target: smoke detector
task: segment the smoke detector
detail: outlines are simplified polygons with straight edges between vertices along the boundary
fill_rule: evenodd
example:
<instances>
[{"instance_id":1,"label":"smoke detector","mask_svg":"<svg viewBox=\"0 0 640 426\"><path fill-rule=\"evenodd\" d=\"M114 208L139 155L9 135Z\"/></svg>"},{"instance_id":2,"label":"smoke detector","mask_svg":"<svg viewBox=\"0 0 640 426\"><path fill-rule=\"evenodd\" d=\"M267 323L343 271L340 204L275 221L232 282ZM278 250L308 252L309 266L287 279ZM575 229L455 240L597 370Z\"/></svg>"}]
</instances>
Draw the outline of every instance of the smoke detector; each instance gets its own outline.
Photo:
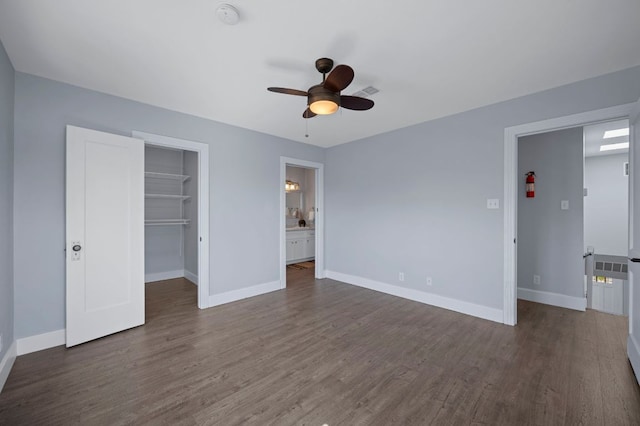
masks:
<instances>
[{"instance_id":1,"label":"smoke detector","mask_svg":"<svg viewBox=\"0 0 640 426\"><path fill-rule=\"evenodd\" d=\"M216 10L216 14L219 20L225 24L230 25L235 25L239 20L239 14L236 8L229 4L220 4Z\"/></svg>"}]
</instances>

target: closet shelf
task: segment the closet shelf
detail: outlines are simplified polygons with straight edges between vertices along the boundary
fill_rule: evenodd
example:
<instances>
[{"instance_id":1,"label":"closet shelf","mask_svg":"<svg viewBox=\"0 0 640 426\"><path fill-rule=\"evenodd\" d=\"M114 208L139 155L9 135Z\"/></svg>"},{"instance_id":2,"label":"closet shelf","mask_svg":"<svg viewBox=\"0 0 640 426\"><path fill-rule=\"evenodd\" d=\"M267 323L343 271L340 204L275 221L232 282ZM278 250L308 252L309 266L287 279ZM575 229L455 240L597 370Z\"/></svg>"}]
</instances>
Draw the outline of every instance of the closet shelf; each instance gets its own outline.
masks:
<instances>
[{"instance_id":1,"label":"closet shelf","mask_svg":"<svg viewBox=\"0 0 640 426\"><path fill-rule=\"evenodd\" d=\"M173 194L151 194L147 193L146 195L145 193L145 198L154 199L169 199L182 200L186 200L190 198L190 196Z\"/></svg>"},{"instance_id":2,"label":"closet shelf","mask_svg":"<svg viewBox=\"0 0 640 426\"><path fill-rule=\"evenodd\" d=\"M170 174L166 173L149 172L145 172L145 176L146 178L150 178L170 180L175 180L184 182L191 178L187 175Z\"/></svg>"},{"instance_id":3,"label":"closet shelf","mask_svg":"<svg viewBox=\"0 0 640 426\"><path fill-rule=\"evenodd\" d=\"M145 225L148 226L153 226L174 225L187 225L191 222L190 221L189 219L184 219L178 218L180 219L159 219L145 220Z\"/></svg>"}]
</instances>

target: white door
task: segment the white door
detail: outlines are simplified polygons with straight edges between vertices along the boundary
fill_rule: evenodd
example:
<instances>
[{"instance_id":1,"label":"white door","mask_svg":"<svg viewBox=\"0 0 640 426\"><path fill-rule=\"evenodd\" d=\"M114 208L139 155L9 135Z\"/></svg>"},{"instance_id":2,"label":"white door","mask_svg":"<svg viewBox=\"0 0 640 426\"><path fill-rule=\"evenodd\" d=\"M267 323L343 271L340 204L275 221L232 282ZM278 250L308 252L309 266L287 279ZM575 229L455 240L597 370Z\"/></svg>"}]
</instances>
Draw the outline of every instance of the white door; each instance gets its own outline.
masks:
<instances>
[{"instance_id":1,"label":"white door","mask_svg":"<svg viewBox=\"0 0 640 426\"><path fill-rule=\"evenodd\" d=\"M628 355L637 379L640 384L640 288L634 288L640 281L640 99L630 117L630 148L629 157L630 161L629 192L629 260L628 264L629 272L628 276L629 286L629 322Z\"/></svg>"},{"instance_id":2,"label":"white door","mask_svg":"<svg viewBox=\"0 0 640 426\"><path fill-rule=\"evenodd\" d=\"M144 320L144 142L140 140L71 126L67 126L66 175L66 343L68 347L143 324Z\"/></svg>"}]
</instances>

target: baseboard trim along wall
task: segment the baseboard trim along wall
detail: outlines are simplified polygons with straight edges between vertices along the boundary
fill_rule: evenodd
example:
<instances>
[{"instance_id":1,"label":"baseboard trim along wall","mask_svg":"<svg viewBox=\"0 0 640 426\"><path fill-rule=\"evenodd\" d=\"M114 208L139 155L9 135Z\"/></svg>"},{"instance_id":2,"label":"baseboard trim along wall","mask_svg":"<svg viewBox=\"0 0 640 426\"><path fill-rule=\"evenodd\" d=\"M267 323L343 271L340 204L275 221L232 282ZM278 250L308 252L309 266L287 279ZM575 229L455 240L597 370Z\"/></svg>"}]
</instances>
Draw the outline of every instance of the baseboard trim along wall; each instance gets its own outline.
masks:
<instances>
[{"instance_id":1,"label":"baseboard trim along wall","mask_svg":"<svg viewBox=\"0 0 640 426\"><path fill-rule=\"evenodd\" d=\"M640 385L640 346L633 335L629 335L628 338L627 351L629 359L637 381Z\"/></svg>"},{"instance_id":2,"label":"baseboard trim along wall","mask_svg":"<svg viewBox=\"0 0 640 426\"><path fill-rule=\"evenodd\" d=\"M57 346L64 345L66 342L66 330L63 329L58 330L33 336L17 339L17 355L19 356L46 349Z\"/></svg>"},{"instance_id":3,"label":"baseboard trim along wall","mask_svg":"<svg viewBox=\"0 0 640 426\"><path fill-rule=\"evenodd\" d=\"M178 270L170 271L155 273L145 274L145 283L172 279L185 277L185 270L182 269Z\"/></svg>"},{"instance_id":4,"label":"baseboard trim along wall","mask_svg":"<svg viewBox=\"0 0 640 426\"><path fill-rule=\"evenodd\" d=\"M586 310L587 301L586 298L574 297L556 293L541 291L518 287L517 295L518 299L521 299L534 302L555 306L576 310L582 311Z\"/></svg>"},{"instance_id":5,"label":"baseboard trim along wall","mask_svg":"<svg viewBox=\"0 0 640 426\"><path fill-rule=\"evenodd\" d=\"M184 278L185 278L191 282L196 285L198 285L198 276L195 274L185 269L184 272Z\"/></svg>"},{"instance_id":6,"label":"baseboard trim along wall","mask_svg":"<svg viewBox=\"0 0 640 426\"><path fill-rule=\"evenodd\" d=\"M0 392L1 392L6 382L14 362L17 355L16 342L14 341L11 345L3 358L0 362Z\"/></svg>"},{"instance_id":7,"label":"baseboard trim along wall","mask_svg":"<svg viewBox=\"0 0 640 426\"><path fill-rule=\"evenodd\" d=\"M438 307L484 319L500 323L503 323L503 310L488 307L433 294L388 284L360 277L327 270L326 277L334 280L403 298Z\"/></svg>"},{"instance_id":8,"label":"baseboard trim along wall","mask_svg":"<svg viewBox=\"0 0 640 426\"><path fill-rule=\"evenodd\" d=\"M209 298L209 307L216 306L259 295L282 289L279 281L270 282L249 287L218 294L210 295Z\"/></svg>"}]
</instances>

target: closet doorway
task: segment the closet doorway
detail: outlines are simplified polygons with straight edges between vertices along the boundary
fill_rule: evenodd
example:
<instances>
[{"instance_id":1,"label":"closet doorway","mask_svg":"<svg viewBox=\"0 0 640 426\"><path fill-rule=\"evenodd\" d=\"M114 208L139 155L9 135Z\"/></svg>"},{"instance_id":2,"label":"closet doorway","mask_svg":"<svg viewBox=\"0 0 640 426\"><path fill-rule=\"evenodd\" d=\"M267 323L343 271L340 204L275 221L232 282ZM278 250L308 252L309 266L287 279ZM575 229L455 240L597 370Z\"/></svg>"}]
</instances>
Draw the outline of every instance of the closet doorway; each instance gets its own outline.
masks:
<instances>
[{"instance_id":1,"label":"closet doorway","mask_svg":"<svg viewBox=\"0 0 640 426\"><path fill-rule=\"evenodd\" d=\"M209 208L208 167L209 161L207 144L134 131L132 136L145 140L145 282L150 282L183 277L198 286L198 307L202 309L209 307L209 261L208 226Z\"/></svg>"}]
</instances>

